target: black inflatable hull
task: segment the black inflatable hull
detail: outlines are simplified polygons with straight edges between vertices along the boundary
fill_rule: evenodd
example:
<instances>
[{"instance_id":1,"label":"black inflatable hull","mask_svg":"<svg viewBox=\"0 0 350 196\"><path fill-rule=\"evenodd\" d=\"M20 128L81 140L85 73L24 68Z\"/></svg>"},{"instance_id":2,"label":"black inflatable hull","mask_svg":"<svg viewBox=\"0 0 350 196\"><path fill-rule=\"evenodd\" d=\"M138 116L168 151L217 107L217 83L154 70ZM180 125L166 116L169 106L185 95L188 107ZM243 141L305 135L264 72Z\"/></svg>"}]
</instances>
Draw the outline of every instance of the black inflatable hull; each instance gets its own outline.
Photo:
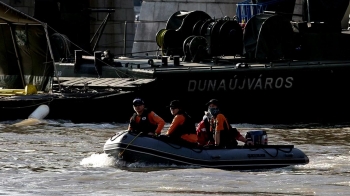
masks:
<instances>
[{"instance_id":1,"label":"black inflatable hull","mask_svg":"<svg viewBox=\"0 0 350 196\"><path fill-rule=\"evenodd\" d=\"M162 137L154 138L146 136L134 134L127 132L120 132L108 139L104 146L104 152L113 156L117 159L121 159L127 162L143 162L151 164L163 164L188 165L201 167L227 169L233 170L236 169L254 169L277 168L293 165L298 165L307 164L309 161L308 157L300 150L291 145L270 145L250 147L240 146L228 149L212 148L202 148L195 146L180 144L175 142L171 142L166 136Z\"/></svg>"}]
</instances>

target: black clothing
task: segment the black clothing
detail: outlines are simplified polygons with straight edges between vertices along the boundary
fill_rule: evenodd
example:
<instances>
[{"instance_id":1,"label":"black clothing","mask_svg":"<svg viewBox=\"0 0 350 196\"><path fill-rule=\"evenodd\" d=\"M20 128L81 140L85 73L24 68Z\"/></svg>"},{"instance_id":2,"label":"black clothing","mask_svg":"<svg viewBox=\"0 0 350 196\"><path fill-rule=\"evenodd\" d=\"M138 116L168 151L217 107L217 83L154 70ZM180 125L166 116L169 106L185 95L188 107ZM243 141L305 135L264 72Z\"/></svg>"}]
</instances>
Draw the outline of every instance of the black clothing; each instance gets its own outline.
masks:
<instances>
[{"instance_id":1,"label":"black clothing","mask_svg":"<svg viewBox=\"0 0 350 196\"><path fill-rule=\"evenodd\" d=\"M140 121L137 123L135 119L136 119L137 113L134 113L131 119L130 120L130 126L132 130L138 132L142 132L145 134L151 133L149 132L155 133L156 129L157 129L157 125L151 124L148 118L148 116L151 111L144 109L144 110L140 117Z\"/></svg>"},{"instance_id":2,"label":"black clothing","mask_svg":"<svg viewBox=\"0 0 350 196\"><path fill-rule=\"evenodd\" d=\"M189 115L185 112L180 110L177 115L183 115L185 118L185 122L177 127L176 127L174 131L170 136L175 138L182 138L180 137L184 134L196 134L196 129L195 124Z\"/></svg>"}]
</instances>

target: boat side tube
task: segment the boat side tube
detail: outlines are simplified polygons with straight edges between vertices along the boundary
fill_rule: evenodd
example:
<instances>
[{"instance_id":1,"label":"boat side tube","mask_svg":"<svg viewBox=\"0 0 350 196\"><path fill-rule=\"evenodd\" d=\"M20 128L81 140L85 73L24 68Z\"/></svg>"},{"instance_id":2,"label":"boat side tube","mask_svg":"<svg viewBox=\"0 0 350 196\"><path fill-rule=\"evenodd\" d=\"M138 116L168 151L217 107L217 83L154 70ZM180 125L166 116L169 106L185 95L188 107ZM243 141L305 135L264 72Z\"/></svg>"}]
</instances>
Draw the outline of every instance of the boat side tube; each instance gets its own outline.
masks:
<instances>
[{"instance_id":1,"label":"boat side tube","mask_svg":"<svg viewBox=\"0 0 350 196\"><path fill-rule=\"evenodd\" d=\"M120 132L108 139L104 146L105 153L128 162L143 162L151 164L164 164L189 165L201 167L228 169L251 169L272 168L287 167L285 166L307 164L309 161L308 157L300 150L294 147L294 145L265 145L248 147L250 146L238 146L230 149L216 148L206 148L195 146L191 144L184 145L183 143L177 143L169 140L166 136L157 138L150 137L140 134L134 134L127 132Z\"/></svg>"}]
</instances>

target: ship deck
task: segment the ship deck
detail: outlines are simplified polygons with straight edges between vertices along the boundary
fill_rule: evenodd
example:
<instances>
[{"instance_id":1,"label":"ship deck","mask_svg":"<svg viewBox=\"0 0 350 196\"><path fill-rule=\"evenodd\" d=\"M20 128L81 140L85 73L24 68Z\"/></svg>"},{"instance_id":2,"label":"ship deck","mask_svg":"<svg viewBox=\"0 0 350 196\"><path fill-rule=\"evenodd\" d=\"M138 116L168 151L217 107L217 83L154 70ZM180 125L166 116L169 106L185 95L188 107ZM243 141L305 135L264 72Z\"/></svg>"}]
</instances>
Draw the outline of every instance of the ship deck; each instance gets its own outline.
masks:
<instances>
[{"instance_id":1,"label":"ship deck","mask_svg":"<svg viewBox=\"0 0 350 196\"><path fill-rule=\"evenodd\" d=\"M55 78L54 82L56 86L60 85L61 87L66 88L72 87L83 88L96 89L107 88L125 90L130 91L135 90L139 87L155 80L153 79L145 79L123 78L105 78L83 77L58 77L60 78Z\"/></svg>"},{"instance_id":2,"label":"ship deck","mask_svg":"<svg viewBox=\"0 0 350 196\"><path fill-rule=\"evenodd\" d=\"M141 84L145 82L150 82L147 80L155 78L155 73L169 73L203 71L230 71L243 68L246 69L256 69L254 70L277 68L287 69L291 68L293 69L310 67L341 66L350 66L350 60L339 60L297 61L284 61L260 63L256 62L245 62L244 59L229 57L221 58L216 61L209 61L197 63L180 61L178 65L174 65L174 60L168 58L165 66L163 60L156 57L143 58L139 57L121 57L113 60L121 65L118 67L107 65L102 66L100 75L97 72L94 63L87 63L80 65L80 71L74 71L75 67L74 63L57 63L56 65L62 85L72 86L83 86L86 82L89 86L102 87L100 86L115 88L121 87L126 88L132 87L136 84ZM153 61L153 66L148 62L151 60ZM101 79L106 78L105 81ZM136 80L139 78L140 81Z\"/></svg>"}]
</instances>

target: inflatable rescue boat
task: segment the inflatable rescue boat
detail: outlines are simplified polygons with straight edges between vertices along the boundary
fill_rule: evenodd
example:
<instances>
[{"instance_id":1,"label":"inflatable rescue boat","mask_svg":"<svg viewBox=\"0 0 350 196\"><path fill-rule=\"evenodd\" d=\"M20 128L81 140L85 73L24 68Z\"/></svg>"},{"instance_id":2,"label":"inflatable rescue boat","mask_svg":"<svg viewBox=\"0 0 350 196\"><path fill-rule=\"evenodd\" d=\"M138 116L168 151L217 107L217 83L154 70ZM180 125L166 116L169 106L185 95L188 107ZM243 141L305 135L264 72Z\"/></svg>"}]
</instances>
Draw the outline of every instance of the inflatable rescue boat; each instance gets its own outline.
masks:
<instances>
[{"instance_id":1,"label":"inflatable rescue boat","mask_svg":"<svg viewBox=\"0 0 350 196\"><path fill-rule=\"evenodd\" d=\"M228 148L221 148L213 146L205 147L201 147L197 145L179 141L172 141L172 139L164 135L157 137L153 137L139 133L134 133L127 131L121 131L108 139L104 146L104 152L117 159L129 162L142 162L152 164L163 164L188 165L201 167L227 169L263 169L284 167L292 165L298 165L307 164L309 160L306 154L292 145L267 145L267 136L265 131L255 131L247 132L247 135L251 136L255 146L236 146Z\"/></svg>"}]
</instances>

